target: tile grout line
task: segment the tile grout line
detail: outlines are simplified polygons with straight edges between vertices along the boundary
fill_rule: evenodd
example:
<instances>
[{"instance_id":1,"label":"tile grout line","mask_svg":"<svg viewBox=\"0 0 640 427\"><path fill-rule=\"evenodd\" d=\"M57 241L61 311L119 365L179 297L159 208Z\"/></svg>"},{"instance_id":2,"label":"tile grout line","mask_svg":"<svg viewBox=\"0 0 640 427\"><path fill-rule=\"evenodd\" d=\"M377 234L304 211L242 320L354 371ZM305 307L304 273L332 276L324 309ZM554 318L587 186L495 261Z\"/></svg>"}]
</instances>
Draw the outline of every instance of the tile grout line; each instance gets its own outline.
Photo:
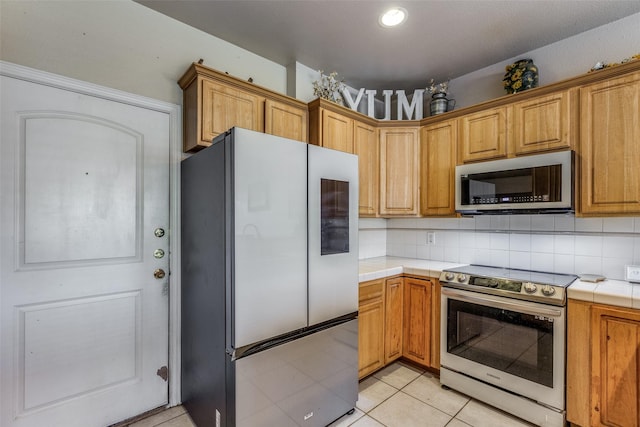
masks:
<instances>
[{"instance_id":1,"label":"tile grout line","mask_svg":"<svg viewBox=\"0 0 640 427\"><path fill-rule=\"evenodd\" d=\"M462 410L471 400L471 398L459 409L453 417L451 415L434 406L429 403L422 400L410 394L402 391L407 387L422 377L427 373L432 374L425 370L421 370L421 373L411 380L406 384L399 389L380 378L373 376L375 378L379 381L392 387L397 391L391 395L369 410L369 412L365 412L364 414L379 423L385 427L386 425L374 417L368 414L376 408L380 406L385 402L390 399L398 393L401 392L408 397L413 399L426 405L451 418L447 422L443 427L449 425ZM355 424L359 420L355 420L351 425ZM467 424L460 420L456 420L458 421ZM403 365L406 367L408 365Z\"/></svg>"},{"instance_id":2,"label":"tile grout line","mask_svg":"<svg viewBox=\"0 0 640 427\"><path fill-rule=\"evenodd\" d=\"M420 399L410 394L405 392L406 395L415 399L448 416L452 418L447 422L444 427L450 423L462 410L471 400L471 398L457 411L455 415L452 416L441 409L436 407L431 404ZM421 377L425 375L425 373L429 373L433 378L437 378L433 374L428 371L424 371L424 372L403 387L403 389L419 379ZM463 421L457 420L461 422Z\"/></svg>"}]
</instances>

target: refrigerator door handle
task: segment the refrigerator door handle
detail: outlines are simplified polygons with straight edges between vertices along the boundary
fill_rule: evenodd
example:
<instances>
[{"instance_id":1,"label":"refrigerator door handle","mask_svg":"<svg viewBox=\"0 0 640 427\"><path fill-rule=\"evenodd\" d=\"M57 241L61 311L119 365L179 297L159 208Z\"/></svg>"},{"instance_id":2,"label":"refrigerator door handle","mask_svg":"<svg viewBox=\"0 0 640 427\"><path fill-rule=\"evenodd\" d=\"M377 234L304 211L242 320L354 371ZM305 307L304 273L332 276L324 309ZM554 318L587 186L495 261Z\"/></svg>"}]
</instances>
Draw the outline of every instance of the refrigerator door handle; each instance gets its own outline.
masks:
<instances>
[{"instance_id":1,"label":"refrigerator door handle","mask_svg":"<svg viewBox=\"0 0 640 427\"><path fill-rule=\"evenodd\" d=\"M269 339L253 344L234 349L227 349L227 353L231 356L231 361L233 361L280 345L336 326L353 320L358 318L358 312L353 312L346 315L341 316L319 324L294 331Z\"/></svg>"}]
</instances>

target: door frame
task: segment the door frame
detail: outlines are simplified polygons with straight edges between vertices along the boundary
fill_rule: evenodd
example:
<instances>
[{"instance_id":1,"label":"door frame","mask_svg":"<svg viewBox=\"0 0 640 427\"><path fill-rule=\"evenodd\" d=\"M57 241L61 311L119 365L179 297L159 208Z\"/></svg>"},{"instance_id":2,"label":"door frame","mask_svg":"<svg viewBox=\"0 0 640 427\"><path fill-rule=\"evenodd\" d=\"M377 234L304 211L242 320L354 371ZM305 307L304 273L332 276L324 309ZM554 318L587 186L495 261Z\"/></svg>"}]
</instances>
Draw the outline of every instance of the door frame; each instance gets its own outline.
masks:
<instances>
[{"instance_id":1,"label":"door frame","mask_svg":"<svg viewBox=\"0 0 640 427\"><path fill-rule=\"evenodd\" d=\"M180 375L181 357L180 345L181 339L180 319L181 315L181 295L180 288L181 284L180 251L180 162L182 158L182 118L180 105L170 103L90 83L23 66L0 60L0 75L107 100L113 101L168 114L170 125L169 136L170 146L169 175L170 179L169 188L169 248L170 252L169 265L170 270L169 281L169 337L168 360L169 364L168 393L168 407L179 405L181 401L181 379Z\"/></svg>"}]
</instances>

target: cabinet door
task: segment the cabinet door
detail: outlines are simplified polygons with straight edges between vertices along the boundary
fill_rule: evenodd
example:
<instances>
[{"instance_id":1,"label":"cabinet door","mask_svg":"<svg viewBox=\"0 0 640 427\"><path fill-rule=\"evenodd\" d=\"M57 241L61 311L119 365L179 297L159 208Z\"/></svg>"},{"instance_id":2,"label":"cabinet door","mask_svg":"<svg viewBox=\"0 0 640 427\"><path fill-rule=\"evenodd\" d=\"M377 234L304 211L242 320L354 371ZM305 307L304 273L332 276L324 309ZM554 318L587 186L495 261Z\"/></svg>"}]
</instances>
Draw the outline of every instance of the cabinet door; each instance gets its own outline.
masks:
<instances>
[{"instance_id":1,"label":"cabinet door","mask_svg":"<svg viewBox=\"0 0 640 427\"><path fill-rule=\"evenodd\" d=\"M406 278L404 282L404 326L403 349L403 356L424 366L430 366L431 358L430 350L431 338L431 325L432 283L426 280Z\"/></svg>"},{"instance_id":2,"label":"cabinet door","mask_svg":"<svg viewBox=\"0 0 640 427\"><path fill-rule=\"evenodd\" d=\"M590 330L591 318L591 303L569 299L567 306L567 382L566 391L567 421L579 426L590 426L590 409L591 405L590 398L591 368L590 360L591 350L590 346L591 338Z\"/></svg>"},{"instance_id":3,"label":"cabinet door","mask_svg":"<svg viewBox=\"0 0 640 427\"><path fill-rule=\"evenodd\" d=\"M431 332L431 361L430 366L433 368L440 369L440 343L441 329L440 331L441 323L441 286L438 279L432 279L431 312L431 321L432 321L430 330Z\"/></svg>"},{"instance_id":4,"label":"cabinet door","mask_svg":"<svg viewBox=\"0 0 640 427\"><path fill-rule=\"evenodd\" d=\"M404 316L403 303L404 298L403 291L403 278L386 279L385 310L385 365L402 356L403 314Z\"/></svg>"},{"instance_id":5,"label":"cabinet door","mask_svg":"<svg viewBox=\"0 0 640 427\"><path fill-rule=\"evenodd\" d=\"M570 148L573 135L571 130L572 96L575 91L564 91L514 104L513 110L515 154L526 154L557 149Z\"/></svg>"},{"instance_id":6,"label":"cabinet door","mask_svg":"<svg viewBox=\"0 0 640 427\"><path fill-rule=\"evenodd\" d=\"M375 127L356 121L354 123L354 154L358 155L359 169L359 215L362 217L375 217L378 212L379 186L379 143Z\"/></svg>"},{"instance_id":7,"label":"cabinet door","mask_svg":"<svg viewBox=\"0 0 640 427\"><path fill-rule=\"evenodd\" d=\"M420 149L421 168L420 173L420 211L423 216L438 215L455 215L454 182L454 178L456 159L457 129L457 121L451 120L421 128Z\"/></svg>"},{"instance_id":8,"label":"cabinet door","mask_svg":"<svg viewBox=\"0 0 640 427\"><path fill-rule=\"evenodd\" d=\"M384 318L385 314L384 305L384 280L377 280L359 284L359 319L358 323L359 329L359 378L362 378L384 366Z\"/></svg>"},{"instance_id":9,"label":"cabinet door","mask_svg":"<svg viewBox=\"0 0 640 427\"><path fill-rule=\"evenodd\" d=\"M321 146L346 152L353 153L353 120L340 114L327 110L322 109L322 131Z\"/></svg>"},{"instance_id":10,"label":"cabinet door","mask_svg":"<svg viewBox=\"0 0 640 427\"><path fill-rule=\"evenodd\" d=\"M256 95L218 83L202 79L202 110L200 139L202 144L209 146L213 138L235 126L260 132L264 131L264 105L265 99Z\"/></svg>"},{"instance_id":11,"label":"cabinet door","mask_svg":"<svg viewBox=\"0 0 640 427\"><path fill-rule=\"evenodd\" d=\"M638 385L640 380L640 312L636 310L624 309L594 305L592 312L592 386L591 400L592 404L591 421L591 426L620 426L635 427L640 426L640 393Z\"/></svg>"},{"instance_id":12,"label":"cabinet door","mask_svg":"<svg viewBox=\"0 0 640 427\"><path fill-rule=\"evenodd\" d=\"M308 115L306 109L298 108L279 102L268 99L265 102L265 133L283 137L303 142L307 142L308 138L308 129L307 131Z\"/></svg>"},{"instance_id":13,"label":"cabinet door","mask_svg":"<svg viewBox=\"0 0 640 427\"><path fill-rule=\"evenodd\" d=\"M460 127L460 161L464 163L468 162L501 158L507 156L508 122L506 106L498 108L482 111L464 116L459 119Z\"/></svg>"},{"instance_id":14,"label":"cabinet door","mask_svg":"<svg viewBox=\"0 0 640 427\"><path fill-rule=\"evenodd\" d=\"M419 155L418 134L418 128L382 128L380 134L380 215L417 215L419 199L418 192Z\"/></svg>"},{"instance_id":15,"label":"cabinet door","mask_svg":"<svg viewBox=\"0 0 640 427\"><path fill-rule=\"evenodd\" d=\"M640 73L635 73L630 75L601 83L585 86L580 89L581 113L580 153L581 165L580 214L640 214L640 149Z\"/></svg>"}]
</instances>

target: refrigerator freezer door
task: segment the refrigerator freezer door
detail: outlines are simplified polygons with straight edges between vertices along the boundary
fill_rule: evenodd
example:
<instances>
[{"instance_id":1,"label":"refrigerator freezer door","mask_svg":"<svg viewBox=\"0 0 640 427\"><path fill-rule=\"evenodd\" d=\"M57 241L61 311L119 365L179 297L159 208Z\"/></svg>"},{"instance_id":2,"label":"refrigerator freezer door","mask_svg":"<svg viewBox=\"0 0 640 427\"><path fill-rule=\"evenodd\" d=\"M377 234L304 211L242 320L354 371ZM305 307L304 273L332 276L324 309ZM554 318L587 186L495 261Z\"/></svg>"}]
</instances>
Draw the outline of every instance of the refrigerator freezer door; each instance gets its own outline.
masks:
<instances>
[{"instance_id":1,"label":"refrigerator freezer door","mask_svg":"<svg viewBox=\"0 0 640 427\"><path fill-rule=\"evenodd\" d=\"M358 394L358 323L357 318L270 349L235 361L235 427L294 427L299 426L324 427L355 407Z\"/></svg>"},{"instance_id":2,"label":"refrigerator freezer door","mask_svg":"<svg viewBox=\"0 0 640 427\"><path fill-rule=\"evenodd\" d=\"M234 328L232 345L236 348L307 326L307 231L306 144L256 132L235 128L233 132L234 243L233 260L232 295L228 296Z\"/></svg>"},{"instance_id":3,"label":"refrigerator freezer door","mask_svg":"<svg viewBox=\"0 0 640 427\"><path fill-rule=\"evenodd\" d=\"M358 160L356 155L309 145L308 149L309 239L309 324L314 325L358 310Z\"/></svg>"}]
</instances>

